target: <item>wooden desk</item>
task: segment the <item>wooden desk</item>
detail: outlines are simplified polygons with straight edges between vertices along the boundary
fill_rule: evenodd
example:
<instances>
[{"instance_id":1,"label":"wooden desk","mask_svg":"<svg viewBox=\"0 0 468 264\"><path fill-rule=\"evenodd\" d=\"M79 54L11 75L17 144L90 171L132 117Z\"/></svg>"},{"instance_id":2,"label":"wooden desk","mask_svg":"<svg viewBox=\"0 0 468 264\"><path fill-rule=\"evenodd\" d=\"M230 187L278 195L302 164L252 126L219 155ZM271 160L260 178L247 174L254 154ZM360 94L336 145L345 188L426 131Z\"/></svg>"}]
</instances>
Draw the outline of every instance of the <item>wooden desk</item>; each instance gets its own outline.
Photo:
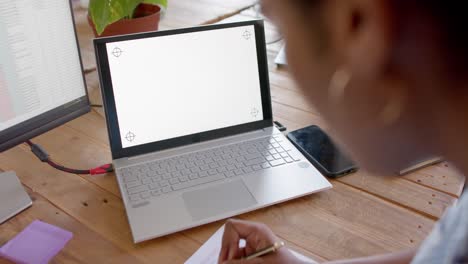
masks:
<instances>
[{"instance_id":1,"label":"wooden desk","mask_svg":"<svg viewBox=\"0 0 468 264\"><path fill-rule=\"evenodd\" d=\"M369 176L362 171L333 181L334 189L238 216L239 218L267 223L291 247L306 255L322 260L331 260L390 252L417 246L430 231L434 223L442 214L460 195L464 180L449 164L444 163L418 171L408 176L393 179ZM0 245L6 242L36 218L72 231L75 237L55 259L53 263L183 263L210 236L222 225L221 221L136 245L133 244L123 205L114 175L94 176L80 176L59 172L39 162L26 146L22 145L0 154L0 170L15 170L34 200L34 206L0 227ZM74 167L87 168L111 162L105 121L99 108L90 113L34 139L50 152L55 161ZM308 105L285 69L277 69L272 62L282 44L281 40L268 46L271 86L275 119L280 121L291 130L314 123L323 127L327 127L312 106ZM251 7L255 0L218 0L171 0L169 10L161 25L162 29L190 26L223 19L227 21L252 18L256 14ZM93 103L100 103L100 96L91 40L92 34L86 22L84 10L76 8L77 27L85 65L90 95ZM267 38L273 39L278 34L273 26L267 24Z\"/></svg>"}]
</instances>

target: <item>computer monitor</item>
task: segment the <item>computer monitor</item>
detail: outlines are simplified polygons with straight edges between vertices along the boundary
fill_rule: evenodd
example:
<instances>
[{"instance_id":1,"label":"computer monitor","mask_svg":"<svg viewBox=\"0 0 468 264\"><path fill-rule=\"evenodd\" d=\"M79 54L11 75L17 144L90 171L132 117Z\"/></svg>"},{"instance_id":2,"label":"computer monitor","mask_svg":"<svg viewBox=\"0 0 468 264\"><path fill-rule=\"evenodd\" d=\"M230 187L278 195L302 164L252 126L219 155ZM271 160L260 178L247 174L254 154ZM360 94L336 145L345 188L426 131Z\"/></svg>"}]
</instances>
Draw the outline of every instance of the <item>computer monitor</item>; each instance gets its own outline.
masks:
<instances>
[{"instance_id":1,"label":"computer monitor","mask_svg":"<svg viewBox=\"0 0 468 264\"><path fill-rule=\"evenodd\" d=\"M72 12L72 6L70 0L56 0L52 1L42 0L0 0L0 153L62 124L85 113L89 112L90 108L82 67ZM0 223L8 219L31 205L31 201L13 172L0 173Z\"/></svg>"},{"instance_id":2,"label":"computer monitor","mask_svg":"<svg viewBox=\"0 0 468 264\"><path fill-rule=\"evenodd\" d=\"M42 0L27 1L23 0L8 1L0 0L0 152L4 151L81 115L90 111L90 107L80 57L74 25L71 2L67 0L50 1Z\"/></svg>"}]
</instances>

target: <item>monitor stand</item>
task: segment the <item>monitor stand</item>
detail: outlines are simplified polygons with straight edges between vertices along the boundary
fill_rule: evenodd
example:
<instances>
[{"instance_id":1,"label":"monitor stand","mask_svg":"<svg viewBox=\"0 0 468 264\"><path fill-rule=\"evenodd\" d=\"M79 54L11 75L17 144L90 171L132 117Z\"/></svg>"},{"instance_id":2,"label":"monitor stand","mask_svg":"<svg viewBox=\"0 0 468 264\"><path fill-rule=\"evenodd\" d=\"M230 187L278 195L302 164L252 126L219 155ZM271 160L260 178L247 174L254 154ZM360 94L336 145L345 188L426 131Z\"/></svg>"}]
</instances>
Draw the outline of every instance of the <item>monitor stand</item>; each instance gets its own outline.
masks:
<instances>
[{"instance_id":1,"label":"monitor stand","mask_svg":"<svg viewBox=\"0 0 468 264\"><path fill-rule=\"evenodd\" d=\"M11 218L32 205L32 202L29 196L24 189L21 183L14 172L5 172L0 174L0 224Z\"/></svg>"}]
</instances>

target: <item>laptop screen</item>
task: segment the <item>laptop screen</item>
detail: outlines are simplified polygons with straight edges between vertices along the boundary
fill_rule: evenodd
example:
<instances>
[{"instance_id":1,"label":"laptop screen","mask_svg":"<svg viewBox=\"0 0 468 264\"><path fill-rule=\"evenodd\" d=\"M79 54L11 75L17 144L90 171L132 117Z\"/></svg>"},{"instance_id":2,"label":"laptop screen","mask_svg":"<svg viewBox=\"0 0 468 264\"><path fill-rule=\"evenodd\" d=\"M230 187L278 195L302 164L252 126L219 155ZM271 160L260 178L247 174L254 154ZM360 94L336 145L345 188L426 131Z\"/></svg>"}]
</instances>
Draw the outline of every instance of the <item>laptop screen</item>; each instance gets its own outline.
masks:
<instances>
[{"instance_id":1,"label":"laptop screen","mask_svg":"<svg viewBox=\"0 0 468 264\"><path fill-rule=\"evenodd\" d=\"M137 39L107 43L106 47L115 103L116 116L118 120L122 149L165 140L264 120L260 82L260 78L254 25L243 26Z\"/></svg>"}]
</instances>

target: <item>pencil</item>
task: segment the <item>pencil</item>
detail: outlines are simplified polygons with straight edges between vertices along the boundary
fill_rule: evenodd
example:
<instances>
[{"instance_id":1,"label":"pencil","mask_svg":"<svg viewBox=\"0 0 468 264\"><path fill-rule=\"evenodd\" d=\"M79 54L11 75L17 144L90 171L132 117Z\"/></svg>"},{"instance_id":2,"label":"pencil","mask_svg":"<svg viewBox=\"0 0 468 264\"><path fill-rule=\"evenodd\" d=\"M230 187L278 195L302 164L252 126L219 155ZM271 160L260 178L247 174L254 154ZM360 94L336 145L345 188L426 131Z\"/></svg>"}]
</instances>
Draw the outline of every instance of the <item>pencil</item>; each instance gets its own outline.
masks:
<instances>
[{"instance_id":1,"label":"pencil","mask_svg":"<svg viewBox=\"0 0 468 264\"><path fill-rule=\"evenodd\" d=\"M263 256L271 253L275 253L277 251L282 247L285 245L283 241L278 241L280 242L276 242L272 245L258 251L244 258L246 260L248 260Z\"/></svg>"}]
</instances>

